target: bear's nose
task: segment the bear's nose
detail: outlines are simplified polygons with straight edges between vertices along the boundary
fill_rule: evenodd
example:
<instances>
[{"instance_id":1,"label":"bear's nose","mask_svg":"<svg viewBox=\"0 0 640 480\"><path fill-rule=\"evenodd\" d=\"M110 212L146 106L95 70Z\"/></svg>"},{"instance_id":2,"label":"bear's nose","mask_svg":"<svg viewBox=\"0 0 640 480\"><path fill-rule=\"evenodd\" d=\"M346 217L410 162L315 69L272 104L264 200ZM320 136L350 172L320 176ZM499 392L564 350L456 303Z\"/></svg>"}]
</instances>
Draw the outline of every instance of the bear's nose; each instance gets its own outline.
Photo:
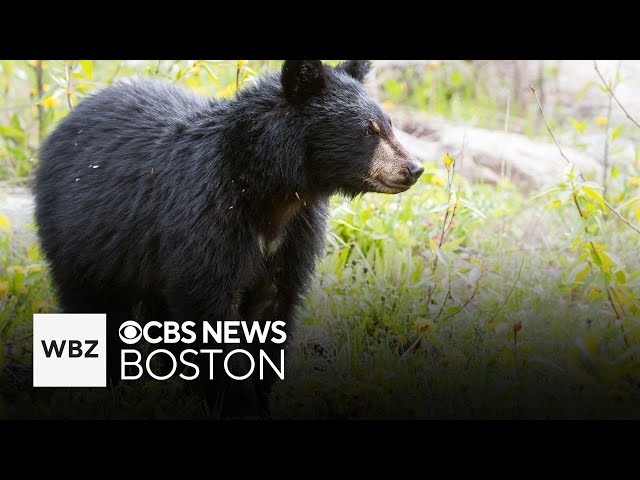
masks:
<instances>
[{"instance_id":1,"label":"bear's nose","mask_svg":"<svg viewBox=\"0 0 640 480\"><path fill-rule=\"evenodd\" d=\"M407 169L411 178L412 178L414 182L417 181L424 171L424 168L422 164L416 161L412 161L407 167Z\"/></svg>"}]
</instances>

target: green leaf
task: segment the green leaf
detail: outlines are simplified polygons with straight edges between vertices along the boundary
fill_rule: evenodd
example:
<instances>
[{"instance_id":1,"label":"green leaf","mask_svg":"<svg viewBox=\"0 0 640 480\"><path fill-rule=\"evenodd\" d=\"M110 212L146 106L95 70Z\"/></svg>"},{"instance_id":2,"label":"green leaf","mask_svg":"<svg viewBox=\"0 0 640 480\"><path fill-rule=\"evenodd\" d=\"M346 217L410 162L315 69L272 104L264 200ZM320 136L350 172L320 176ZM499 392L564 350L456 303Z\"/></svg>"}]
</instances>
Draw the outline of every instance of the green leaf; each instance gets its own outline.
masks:
<instances>
[{"instance_id":1,"label":"green leaf","mask_svg":"<svg viewBox=\"0 0 640 480\"><path fill-rule=\"evenodd\" d=\"M426 213L437 213L447 209L449 206L448 201L447 203L443 203L432 208L426 211Z\"/></svg>"},{"instance_id":2,"label":"green leaf","mask_svg":"<svg viewBox=\"0 0 640 480\"><path fill-rule=\"evenodd\" d=\"M444 265L448 265L448 259L447 257L438 246L433 239L429 240L431 250L440 260Z\"/></svg>"},{"instance_id":3,"label":"green leaf","mask_svg":"<svg viewBox=\"0 0 640 480\"><path fill-rule=\"evenodd\" d=\"M477 209L473 203L465 199L460 198L459 200L462 205L463 205L481 217L485 219L486 219L486 217L481 211Z\"/></svg>"},{"instance_id":4,"label":"green leaf","mask_svg":"<svg viewBox=\"0 0 640 480\"><path fill-rule=\"evenodd\" d=\"M537 194L530 198L529 197L529 201L537 199L541 197L557 191L560 191L566 189L563 187L555 187Z\"/></svg>"},{"instance_id":5,"label":"green leaf","mask_svg":"<svg viewBox=\"0 0 640 480\"><path fill-rule=\"evenodd\" d=\"M51 77L54 81L55 83L64 88L68 87L67 86L67 82L64 78L51 75Z\"/></svg>"},{"instance_id":6,"label":"green leaf","mask_svg":"<svg viewBox=\"0 0 640 480\"><path fill-rule=\"evenodd\" d=\"M220 87L221 89L221 83L218 77L217 76L207 64L203 62L202 66L208 74L209 76L219 89Z\"/></svg>"},{"instance_id":7,"label":"green leaf","mask_svg":"<svg viewBox=\"0 0 640 480\"><path fill-rule=\"evenodd\" d=\"M635 345L626 350L623 354L616 359L616 363L618 364L622 364L623 363L627 360L640 353L640 345Z\"/></svg>"},{"instance_id":8,"label":"green leaf","mask_svg":"<svg viewBox=\"0 0 640 480\"><path fill-rule=\"evenodd\" d=\"M446 152L443 158L443 161L447 169L452 165L455 163L455 158L451 156L447 153Z\"/></svg>"},{"instance_id":9,"label":"green leaf","mask_svg":"<svg viewBox=\"0 0 640 480\"><path fill-rule=\"evenodd\" d=\"M432 331L436 329L436 325L434 321L431 319L423 317L418 317L415 321L415 326L419 329L425 329L432 330Z\"/></svg>"},{"instance_id":10,"label":"green leaf","mask_svg":"<svg viewBox=\"0 0 640 480\"><path fill-rule=\"evenodd\" d=\"M588 263L584 262L581 262L570 272L567 278L567 281L572 284L581 282L587 276L590 271L590 267Z\"/></svg>"},{"instance_id":11,"label":"green leaf","mask_svg":"<svg viewBox=\"0 0 640 480\"><path fill-rule=\"evenodd\" d=\"M584 194L585 194L597 202L601 207L604 211L606 208L606 206L603 199L601 194L597 191L590 187L585 186L583 185L581 189Z\"/></svg>"},{"instance_id":12,"label":"green leaf","mask_svg":"<svg viewBox=\"0 0 640 480\"><path fill-rule=\"evenodd\" d=\"M611 178L615 179L616 178L618 177L621 172L619 167L613 166L611 170Z\"/></svg>"},{"instance_id":13,"label":"green leaf","mask_svg":"<svg viewBox=\"0 0 640 480\"><path fill-rule=\"evenodd\" d=\"M450 81L455 87L460 86L463 82L463 78L461 73L459 70L455 70L451 73L450 77Z\"/></svg>"},{"instance_id":14,"label":"green leaf","mask_svg":"<svg viewBox=\"0 0 640 480\"><path fill-rule=\"evenodd\" d=\"M606 251L603 246L593 241L589 244L592 245L591 251L591 255L594 261L598 266L603 273L611 272L611 267L620 265L620 261L612 254Z\"/></svg>"},{"instance_id":15,"label":"green leaf","mask_svg":"<svg viewBox=\"0 0 640 480\"><path fill-rule=\"evenodd\" d=\"M351 246L344 241L341 237L333 232L330 232L330 236L338 243L349 249ZM335 246L337 247L337 243Z\"/></svg>"},{"instance_id":16,"label":"green leaf","mask_svg":"<svg viewBox=\"0 0 640 480\"><path fill-rule=\"evenodd\" d=\"M429 242L431 251L435 254L437 249L437 246L435 242L431 237L429 240Z\"/></svg>"},{"instance_id":17,"label":"green leaf","mask_svg":"<svg viewBox=\"0 0 640 480\"><path fill-rule=\"evenodd\" d=\"M42 257L36 244L33 244L29 247L27 257L28 258L30 262L34 263L42 261Z\"/></svg>"},{"instance_id":18,"label":"green leaf","mask_svg":"<svg viewBox=\"0 0 640 480\"><path fill-rule=\"evenodd\" d=\"M21 142L24 138L24 132L15 128L5 125L0 125L0 135L3 137L13 137L17 142Z\"/></svg>"},{"instance_id":19,"label":"green leaf","mask_svg":"<svg viewBox=\"0 0 640 480\"><path fill-rule=\"evenodd\" d=\"M597 182L591 181L585 181L587 182L582 182L580 185L589 187L596 190L603 190L603 187L599 184Z\"/></svg>"},{"instance_id":20,"label":"green leaf","mask_svg":"<svg viewBox=\"0 0 640 480\"><path fill-rule=\"evenodd\" d=\"M640 201L640 196L631 199L619 206L619 209L622 209L636 202Z\"/></svg>"},{"instance_id":21,"label":"green leaf","mask_svg":"<svg viewBox=\"0 0 640 480\"><path fill-rule=\"evenodd\" d=\"M587 121L586 120L582 121L578 121L578 120L572 117L568 117L570 122L576 130L580 133L584 133L586 129L587 125Z\"/></svg>"},{"instance_id":22,"label":"green leaf","mask_svg":"<svg viewBox=\"0 0 640 480\"><path fill-rule=\"evenodd\" d=\"M14 113L11 118L10 120L10 124L12 127L22 131L24 131L24 129L20 118L17 113Z\"/></svg>"},{"instance_id":23,"label":"green leaf","mask_svg":"<svg viewBox=\"0 0 640 480\"><path fill-rule=\"evenodd\" d=\"M624 125L620 125L611 132L611 140L615 140L621 133L624 127Z\"/></svg>"},{"instance_id":24,"label":"green leaf","mask_svg":"<svg viewBox=\"0 0 640 480\"><path fill-rule=\"evenodd\" d=\"M549 367L559 372L564 373L564 370L554 362L546 358L537 356L539 357L534 357L530 359L527 364L532 366L539 365Z\"/></svg>"},{"instance_id":25,"label":"green leaf","mask_svg":"<svg viewBox=\"0 0 640 480\"><path fill-rule=\"evenodd\" d=\"M603 249L598 252L602 260L602 267L603 271L610 271L611 267L621 265L620 260L616 256L609 252L604 251Z\"/></svg>"},{"instance_id":26,"label":"green leaf","mask_svg":"<svg viewBox=\"0 0 640 480\"><path fill-rule=\"evenodd\" d=\"M1 215L0 213L0 230L10 231L11 227L10 228L10 223L8 219L5 215Z\"/></svg>"},{"instance_id":27,"label":"green leaf","mask_svg":"<svg viewBox=\"0 0 640 480\"><path fill-rule=\"evenodd\" d=\"M602 88L602 86L598 83L594 81L590 81L585 84L576 94L576 99L579 100L583 98L584 96L588 91L590 89L593 87L598 87Z\"/></svg>"}]
</instances>

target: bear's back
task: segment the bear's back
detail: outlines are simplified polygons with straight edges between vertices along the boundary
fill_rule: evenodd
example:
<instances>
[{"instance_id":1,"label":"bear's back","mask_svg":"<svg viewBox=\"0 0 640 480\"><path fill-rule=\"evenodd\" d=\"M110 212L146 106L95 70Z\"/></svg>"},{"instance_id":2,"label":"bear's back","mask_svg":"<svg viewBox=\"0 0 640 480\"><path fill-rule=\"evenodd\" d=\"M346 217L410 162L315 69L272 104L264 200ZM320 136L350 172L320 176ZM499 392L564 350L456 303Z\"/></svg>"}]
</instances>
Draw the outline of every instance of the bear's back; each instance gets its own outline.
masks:
<instances>
[{"instance_id":1,"label":"bear's back","mask_svg":"<svg viewBox=\"0 0 640 480\"><path fill-rule=\"evenodd\" d=\"M40 158L42 165L53 161L58 167L75 163L74 159L93 154L113 153L126 144L127 151L131 152L131 142L156 145L165 137L187 125L206 109L209 101L174 85L152 80L136 79L119 83L105 89L85 99L61 121L57 127L45 141L40 151ZM48 169L54 166L44 166Z\"/></svg>"},{"instance_id":2,"label":"bear's back","mask_svg":"<svg viewBox=\"0 0 640 480\"><path fill-rule=\"evenodd\" d=\"M189 127L211 111L211 102L183 89L157 81L137 80L119 83L81 101L58 125L43 144L35 180L36 216L44 249L50 259L72 258L78 269L88 269L91 264L99 264L107 275L111 264L115 270L136 266L136 261L96 262L91 245L100 244L105 251L118 252L140 262L156 253L142 240L162 229L161 223L184 216L191 203L184 196L193 190L187 187L193 183L194 154L200 147L188 138ZM121 278L132 277L134 272L121 273ZM74 231L73 239L67 234Z\"/></svg>"}]
</instances>

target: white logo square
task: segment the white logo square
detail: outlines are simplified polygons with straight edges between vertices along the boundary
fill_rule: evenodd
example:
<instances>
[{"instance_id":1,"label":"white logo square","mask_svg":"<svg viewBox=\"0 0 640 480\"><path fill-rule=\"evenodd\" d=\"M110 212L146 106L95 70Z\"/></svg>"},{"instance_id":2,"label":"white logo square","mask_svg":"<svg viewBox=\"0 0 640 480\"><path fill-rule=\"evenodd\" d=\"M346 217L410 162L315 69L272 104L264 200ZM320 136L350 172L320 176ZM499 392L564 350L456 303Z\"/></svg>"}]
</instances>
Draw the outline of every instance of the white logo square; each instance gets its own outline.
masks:
<instances>
[{"instance_id":1,"label":"white logo square","mask_svg":"<svg viewBox=\"0 0 640 480\"><path fill-rule=\"evenodd\" d=\"M33 387L106 387L106 314L33 314Z\"/></svg>"}]
</instances>

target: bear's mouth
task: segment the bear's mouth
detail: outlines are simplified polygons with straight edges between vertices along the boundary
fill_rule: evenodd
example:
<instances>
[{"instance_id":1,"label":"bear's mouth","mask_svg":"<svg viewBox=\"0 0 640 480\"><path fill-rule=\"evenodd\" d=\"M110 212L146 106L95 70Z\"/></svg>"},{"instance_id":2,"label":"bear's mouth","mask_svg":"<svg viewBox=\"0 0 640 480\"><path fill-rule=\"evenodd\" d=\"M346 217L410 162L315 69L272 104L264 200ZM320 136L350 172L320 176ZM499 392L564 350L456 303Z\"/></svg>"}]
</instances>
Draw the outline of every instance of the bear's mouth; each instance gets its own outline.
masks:
<instances>
[{"instance_id":1,"label":"bear's mouth","mask_svg":"<svg viewBox=\"0 0 640 480\"><path fill-rule=\"evenodd\" d=\"M385 193L394 194L403 192L409 189L414 183L408 183L392 182L386 181L380 178L376 178L375 182L379 188L377 191L380 193Z\"/></svg>"}]
</instances>

